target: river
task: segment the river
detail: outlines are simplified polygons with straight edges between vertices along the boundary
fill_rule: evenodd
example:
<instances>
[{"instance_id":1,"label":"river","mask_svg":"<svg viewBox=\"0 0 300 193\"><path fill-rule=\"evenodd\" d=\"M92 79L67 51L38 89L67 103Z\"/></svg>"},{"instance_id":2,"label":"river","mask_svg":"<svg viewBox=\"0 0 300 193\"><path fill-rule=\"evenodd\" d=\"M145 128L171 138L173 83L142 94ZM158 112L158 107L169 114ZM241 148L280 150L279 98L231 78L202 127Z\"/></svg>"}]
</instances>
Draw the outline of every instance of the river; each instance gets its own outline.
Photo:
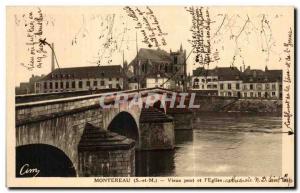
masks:
<instances>
[{"instance_id":1,"label":"river","mask_svg":"<svg viewBox=\"0 0 300 193\"><path fill-rule=\"evenodd\" d=\"M281 175L282 140L281 127L281 117L270 115L258 115L231 113L198 113L195 117L193 130L175 130L176 149L172 150L152 151L142 151L136 153L136 176L232 176L246 176Z\"/></svg>"}]
</instances>

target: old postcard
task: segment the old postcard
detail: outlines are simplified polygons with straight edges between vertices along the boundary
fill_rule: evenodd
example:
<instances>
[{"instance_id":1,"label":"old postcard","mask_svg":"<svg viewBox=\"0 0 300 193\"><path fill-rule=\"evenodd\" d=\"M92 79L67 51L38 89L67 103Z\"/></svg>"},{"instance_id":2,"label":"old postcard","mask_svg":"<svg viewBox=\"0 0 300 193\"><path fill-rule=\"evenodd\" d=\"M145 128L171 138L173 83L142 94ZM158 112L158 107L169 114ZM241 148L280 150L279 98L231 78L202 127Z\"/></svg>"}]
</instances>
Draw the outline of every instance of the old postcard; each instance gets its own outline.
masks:
<instances>
[{"instance_id":1,"label":"old postcard","mask_svg":"<svg viewBox=\"0 0 300 193\"><path fill-rule=\"evenodd\" d=\"M295 166L294 87L295 83L294 58L294 7L258 7L156 6L125 6L10 6L6 8L7 80L7 187L14 187L163 187L295 187Z\"/></svg>"}]
</instances>

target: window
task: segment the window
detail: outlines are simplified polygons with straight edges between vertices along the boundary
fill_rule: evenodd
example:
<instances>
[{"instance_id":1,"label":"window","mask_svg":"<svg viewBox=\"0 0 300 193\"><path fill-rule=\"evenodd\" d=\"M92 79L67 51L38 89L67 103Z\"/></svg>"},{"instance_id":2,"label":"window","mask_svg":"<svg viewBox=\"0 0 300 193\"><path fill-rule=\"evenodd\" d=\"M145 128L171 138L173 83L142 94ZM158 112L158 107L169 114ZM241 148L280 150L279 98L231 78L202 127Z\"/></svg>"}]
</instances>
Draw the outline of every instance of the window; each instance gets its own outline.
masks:
<instances>
[{"instance_id":1,"label":"window","mask_svg":"<svg viewBox=\"0 0 300 193\"><path fill-rule=\"evenodd\" d=\"M105 81L103 80L101 80L100 83L101 86L104 86L105 85Z\"/></svg>"},{"instance_id":2,"label":"window","mask_svg":"<svg viewBox=\"0 0 300 193\"><path fill-rule=\"evenodd\" d=\"M60 87L61 89L65 86L63 86L63 82L60 82Z\"/></svg>"},{"instance_id":3,"label":"window","mask_svg":"<svg viewBox=\"0 0 300 193\"><path fill-rule=\"evenodd\" d=\"M239 90L240 88L240 84L238 83L236 83L236 89Z\"/></svg>"},{"instance_id":4,"label":"window","mask_svg":"<svg viewBox=\"0 0 300 193\"><path fill-rule=\"evenodd\" d=\"M270 87L270 85L269 84L265 84L265 87L267 91Z\"/></svg>"},{"instance_id":5,"label":"window","mask_svg":"<svg viewBox=\"0 0 300 193\"><path fill-rule=\"evenodd\" d=\"M194 85L198 85L199 84L199 80L200 79L196 78L194 80Z\"/></svg>"},{"instance_id":6,"label":"window","mask_svg":"<svg viewBox=\"0 0 300 193\"><path fill-rule=\"evenodd\" d=\"M82 85L82 81L79 81L78 86L80 88L82 88L83 84Z\"/></svg>"},{"instance_id":7,"label":"window","mask_svg":"<svg viewBox=\"0 0 300 193\"><path fill-rule=\"evenodd\" d=\"M276 90L276 85L274 84L272 84L272 90Z\"/></svg>"},{"instance_id":8,"label":"window","mask_svg":"<svg viewBox=\"0 0 300 193\"><path fill-rule=\"evenodd\" d=\"M265 92L264 95L265 98L268 98L268 92Z\"/></svg>"},{"instance_id":9,"label":"window","mask_svg":"<svg viewBox=\"0 0 300 193\"><path fill-rule=\"evenodd\" d=\"M279 89L281 92L282 88L282 84L279 85Z\"/></svg>"},{"instance_id":10,"label":"window","mask_svg":"<svg viewBox=\"0 0 300 193\"><path fill-rule=\"evenodd\" d=\"M117 81L119 81L119 78L116 78Z\"/></svg>"},{"instance_id":11,"label":"window","mask_svg":"<svg viewBox=\"0 0 300 193\"><path fill-rule=\"evenodd\" d=\"M253 97L253 92L250 92L250 97Z\"/></svg>"},{"instance_id":12,"label":"window","mask_svg":"<svg viewBox=\"0 0 300 193\"><path fill-rule=\"evenodd\" d=\"M210 77L208 80L207 78L207 82L211 82L211 81Z\"/></svg>"},{"instance_id":13,"label":"window","mask_svg":"<svg viewBox=\"0 0 300 193\"><path fill-rule=\"evenodd\" d=\"M232 93L230 92L228 92L228 96L232 96Z\"/></svg>"},{"instance_id":14,"label":"window","mask_svg":"<svg viewBox=\"0 0 300 193\"><path fill-rule=\"evenodd\" d=\"M204 85L202 85L202 89L204 89Z\"/></svg>"},{"instance_id":15,"label":"window","mask_svg":"<svg viewBox=\"0 0 300 193\"><path fill-rule=\"evenodd\" d=\"M261 92L258 92L258 97L261 97Z\"/></svg>"},{"instance_id":16,"label":"window","mask_svg":"<svg viewBox=\"0 0 300 193\"><path fill-rule=\"evenodd\" d=\"M75 88L75 81L72 81L72 88Z\"/></svg>"},{"instance_id":17,"label":"window","mask_svg":"<svg viewBox=\"0 0 300 193\"><path fill-rule=\"evenodd\" d=\"M109 84L109 88L112 89L112 84Z\"/></svg>"},{"instance_id":18,"label":"window","mask_svg":"<svg viewBox=\"0 0 300 193\"><path fill-rule=\"evenodd\" d=\"M244 92L244 96L246 99L247 95L247 92Z\"/></svg>"},{"instance_id":19,"label":"window","mask_svg":"<svg viewBox=\"0 0 300 193\"><path fill-rule=\"evenodd\" d=\"M47 82L44 82L44 89L47 89Z\"/></svg>"},{"instance_id":20,"label":"window","mask_svg":"<svg viewBox=\"0 0 300 193\"><path fill-rule=\"evenodd\" d=\"M272 96L275 96L276 95L275 92L272 92Z\"/></svg>"},{"instance_id":21,"label":"window","mask_svg":"<svg viewBox=\"0 0 300 193\"><path fill-rule=\"evenodd\" d=\"M86 84L87 87L91 86L90 85L90 81L87 81Z\"/></svg>"},{"instance_id":22,"label":"window","mask_svg":"<svg viewBox=\"0 0 300 193\"><path fill-rule=\"evenodd\" d=\"M262 89L262 85L261 84L257 84L257 86L256 84L257 90L261 90Z\"/></svg>"},{"instance_id":23,"label":"window","mask_svg":"<svg viewBox=\"0 0 300 193\"><path fill-rule=\"evenodd\" d=\"M253 84L250 84L250 90L253 90ZM253 94L253 93L252 93ZM251 95L251 94L250 94ZM252 96L251 96L252 97Z\"/></svg>"},{"instance_id":24,"label":"window","mask_svg":"<svg viewBox=\"0 0 300 193\"><path fill-rule=\"evenodd\" d=\"M205 79L200 80L204 83L205 83Z\"/></svg>"},{"instance_id":25,"label":"window","mask_svg":"<svg viewBox=\"0 0 300 193\"><path fill-rule=\"evenodd\" d=\"M109 81L112 81L112 78L110 76Z\"/></svg>"},{"instance_id":26,"label":"window","mask_svg":"<svg viewBox=\"0 0 300 193\"><path fill-rule=\"evenodd\" d=\"M94 81L94 86L97 86L97 81Z\"/></svg>"},{"instance_id":27,"label":"window","mask_svg":"<svg viewBox=\"0 0 300 193\"><path fill-rule=\"evenodd\" d=\"M213 88L217 88L217 87L216 83L214 86L213 84Z\"/></svg>"},{"instance_id":28,"label":"window","mask_svg":"<svg viewBox=\"0 0 300 193\"><path fill-rule=\"evenodd\" d=\"M117 89L120 89L120 87L121 89L120 84L117 83L116 85Z\"/></svg>"},{"instance_id":29,"label":"window","mask_svg":"<svg viewBox=\"0 0 300 193\"><path fill-rule=\"evenodd\" d=\"M58 89L58 82L55 82L55 89Z\"/></svg>"},{"instance_id":30,"label":"window","mask_svg":"<svg viewBox=\"0 0 300 193\"><path fill-rule=\"evenodd\" d=\"M220 90L223 90L224 88L224 84L222 82L220 85Z\"/></svg>"},{"instance_id":31,"label":"window","mask_svg":"<svg viewBox=\"0 0 300 193\"><path fill-rule=\"evenodd\" d=\"M247 90L247 85L243 85L243 90Z\"/></svg>"},{"instance_id":32,"label":"window","mask_svg":"<svg viewBox=\"0 0 300 193\"><path fill-rule=\"evenodd\" d=\"M51 90L53 87L53 85L51 81L49 87Z\"/></svg>"},{"instance_id":33,"label":"window","mask_svg":"<svg viewBox=\"0 0 300 193\"><path fill-rule=\"evenodd\" d=\"M69 86L69 82L66 82L66 87L68 90Z\"/></svg>"},{"instance_id":34,"label":"window","mask_svg":"<svg viewBox=\"0 0 300 193\"><path fill-rule=\"evenodd\" d=\"M228 88L230 91L231 87L231 83L228 83Z\"/></svg>"},{"instance_id":35,"label":"window","mask_svg":"<svg viewBox=\"0 0 300 193\"><path fill-rule=\"evenodd\" d=\"M210 89L211 87L211 85L207 85L207 88Z\"/></svg>"}]
</instances>

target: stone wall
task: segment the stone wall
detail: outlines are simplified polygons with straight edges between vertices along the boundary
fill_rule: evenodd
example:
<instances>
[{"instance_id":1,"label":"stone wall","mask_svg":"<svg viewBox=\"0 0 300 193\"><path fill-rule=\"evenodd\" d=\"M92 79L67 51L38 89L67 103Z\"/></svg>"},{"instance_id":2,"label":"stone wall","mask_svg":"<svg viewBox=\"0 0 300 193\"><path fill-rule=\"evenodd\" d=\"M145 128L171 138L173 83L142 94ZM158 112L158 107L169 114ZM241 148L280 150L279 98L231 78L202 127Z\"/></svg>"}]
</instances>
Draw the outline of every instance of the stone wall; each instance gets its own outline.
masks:
<instances>
[{"instance_id":1,"label":"stone wall","mask_svg":"<svg viewBox=\"0 0 300 193\"><path fill-rule=\"evenodd\" d=\"M219 111L228 105L235 102L238 99L235 97L231 97L213 96L201 96L197 94L195 98L194 104L196 105L200 105L200 108L196 109L192 109L195 111Z\"/></svg>"},{"instance_id":2,"label":"stone wall","mask_svg":"<svg viewBox=\"0 0 300 193\"><path fill-rule=\"evenodd\" d=\"M177 130L192 130L193 128L193 113L191 112L187 113L168 113L168 115L172 116L174 121L174 129Z\"/></svg>"},{"instance_id":3,"label":"stone wall","mask_svg":"<svg viewBox=\"0 0 300 193\"><path fill-rule=\"evenodd\" d=\"M197 109L193 109L193 111L199 112L231 112L229 111L236 112L262 112L277 113L281 113L282 109L282 101L280 100L262 99L239 99L235 97L212 96L204 96L196 95L194 104L199 105L201 107Z\"/></svg>"},{"instance_id":4,"label":"stone wall","mask_svg":"<svg viewBox=\"0 0 300 193\"><path fill-rule=\"evenodd\" d=\"M55 114L60 114L64 113L73 112L73 110L79 111L80 110L84 110L89 109L94 107L92 106L98 106L99 108L99 97L98 97L92 96L94 97L84 97L64 99L59 99L51 101L45 101L29 103L20 104L16 105L16 120L18 125L18 122L23 122L23 120L30 121L30 119L34 119L38 117L44 116L55 116Z\"/></svg>"},{"instance_id":5,"label":"stone wall","mask_svg":"<svg viewBox=\"0 0 300 193\"><path fill-rule=\"evenodd\" d=\"M164 122L158 123L160 122L157 122L153 123L140 123L141 139L140 146L141 150L146 150L165 149L173 149L175 146L174 126L174 122Z\"/></svg>"},{"instance_id":6,"label":"stone wall","mask_svg":"<svg viewBox=\"0 0 300 193\"><path fill-rule=\"evenodd\" d=\"M282 100L276 100L256 99L239 99L239 100L232 104L226 107L221 111L228 112L248 112L267 113L276 113L281 114L282 110Z\"/></svg>"},{"instance_id":7,"label":"stone wall","mask_svg":"<svg viewBox=\"0 0 300 193\"><path fill-rule=\"evenodd\" d=\"M95 151L79 152L79 176L90 177L88 176L99 177L128 177L135 176L135 149L134 147L128 150L122 150L100 151Z\"/></svg>"}]
</instances>

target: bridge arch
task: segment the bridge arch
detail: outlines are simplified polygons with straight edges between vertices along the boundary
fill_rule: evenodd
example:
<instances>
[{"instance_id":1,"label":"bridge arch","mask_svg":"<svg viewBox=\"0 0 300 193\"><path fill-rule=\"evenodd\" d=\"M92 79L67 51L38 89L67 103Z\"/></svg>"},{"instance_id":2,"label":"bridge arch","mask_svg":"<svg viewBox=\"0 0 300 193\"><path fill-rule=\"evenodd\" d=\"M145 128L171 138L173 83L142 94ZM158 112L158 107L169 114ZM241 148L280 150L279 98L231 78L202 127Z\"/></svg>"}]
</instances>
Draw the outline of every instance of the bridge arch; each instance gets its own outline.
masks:
<instances>
[{"instance_id":1,"label":"bridge arch","mask_svg":"<svg viewBox=\"0 0 300 193\"><path fill-rule=\"evenodd\" d=\"M107 130L114 132L132 139L136 141L137 145L138 144L140 136L138 124L135 119L130 113L125 111L121 111L112 119L107 128Z\"/></svg>"},{"instance_id":2,"label":"bridge arch","mask_svg":"<svg viewBox=\"0 0 300 193\"><path fill-rule=\"evenodd\" d=\"M67 155L60 149L51 145L38 143L39 144L30 144L18 146L16 148L16 177L31 177L35 176L40 177L76 177L76 170L73 163Z\"/></svg>"}]
</instances>

